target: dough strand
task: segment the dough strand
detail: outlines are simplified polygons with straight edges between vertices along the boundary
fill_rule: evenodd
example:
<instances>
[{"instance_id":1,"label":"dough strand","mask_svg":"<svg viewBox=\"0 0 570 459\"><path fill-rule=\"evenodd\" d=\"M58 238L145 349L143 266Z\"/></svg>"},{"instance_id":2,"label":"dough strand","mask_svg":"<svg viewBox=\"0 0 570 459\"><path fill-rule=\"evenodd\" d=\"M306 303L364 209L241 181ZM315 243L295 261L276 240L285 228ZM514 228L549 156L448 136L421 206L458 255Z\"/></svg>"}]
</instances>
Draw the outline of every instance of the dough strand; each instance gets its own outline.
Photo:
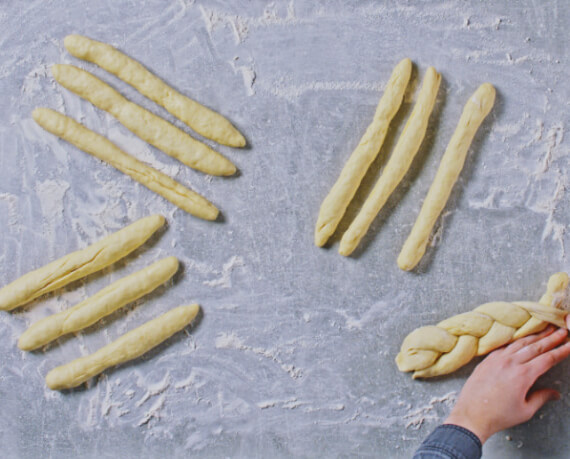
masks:
<instances>
[{"instance_id":1,"label":"dough strand","mask_svg":"<svg viewBox=\"0 0 570 459\"><path fill-rule=\"evenodd\" d=\"M425 252L432 229L445 206L455 183L463 167L467 153L477 130L492 108L495 98L495 89L490 83L483 83L470 98L465 106L457 127L451 139L441 160L437 173L429 190L410 234L404 244L397 261L398 266L403 270L410 271L419 263Z\"/></svg>"},{"instance_id":2,"label":"dough strand","mask_svg":"<svg viewBox=\"0 0 570 459\"><path fill-rule=\"evenodd\" d=\"M410 59L403 59L394 69L383 95L378 104L373 121L368 127L364 135L344 166L338 179L321 205L315 229L314 239L315 245L320 247L324 245L336 229L367 171L379 152L385 139L391 121L399 109L401 104L411 75L412 65Z\"/></svg>"},{"instance_id":3,"label":"dough strand","mask_svg":"<svg viewBox=\"0 0 570 459\"><path fill-rule=\"evenodd\" d=\"M129 332L92 354L77 359L67 364L52 369L46 376L46 385L53 390L59 390L72 388L78 386L106 369L137 358L158 345L188 325L197 315L200 307L196 304L177 307Z\"/></svg>"},{"instance_id":4,"label":"dough strand","mask_svg":"<svg viewBox=\"0 0 570 459\"><path fill-rule=\"evenodd\" d=\"M147 165L126 153L105 137L89 129L71 118L53 110L45 108L36 108L32 115L35 121L44 129L114 167L190 214L206 220L215 220L219 212L217 208L202 196L187 188L165 174Z\"/></svg>"},{"instance_id":5,"label":"dough strand","mask_svg":"<svg viewBox=\"0 0 570 459\"><path fill-rule=\"evenodd\" d=\"M414 371L413 378L427 378L451 373L467 363L474 357L482 355L525 336L544 330L549 323L565 328L565 317L569 311L555 308L560 302L556 294L565 294L569 281L567 273L561 272L552 275L549 280L546 292L538 303L522 301L514 302L494 302L483 304L472 311L454 316L439 323L435 326L425 326L412 331L404 340L396 360L399 370L403 372Z\"/></svg>"},{"instance_id":6,"label":"dough strand","mask_svg":"<svg viewBox=\"0 0 570 459\"><path fill-rule=\"evenodd\" d=\"M426 72L417 101L400 137L380 177L364 203L362 208L341 239L339 250L340 255L349 256L356 248L368 230L370 226L392 193L406 174L424 139L428 124L429 118L434 106L441 79L441 75L436 72L435 68L429 67Z\"/></svg>"},{"instance_id":7,"label":"dough strand","mask_svg":"<svg viewBox=\"0 0 570 459\"><path fill-rule=\"evenodd\" d=\"M149 239L154 232L164 225L165 221L164 217L159 214L143 218L128 226L81 250L69 254L38 269L28 273L0 289L0 310L11 310L70 283L102 269L114 263L129 254Z\"/></svg>"},{"instance_id":8,"label":"dough strand","mask_svg":"<svg viewBox=\"0 0 570 459\"><path fill-rule=\"evenodd\" d=\"M19 338L18 347L22 350L29 351L40 347L66 334L79 331L97 322L122 307L138 299L152 291L172 277L178 269L179 263L175 257L167 257L147 267L113 283L96 294L71 308L49 316L31 325Z\"/></svg>"},{"instance_id":9,"label":"dough strand","mask_svg":"<svg viewBox=\"0 0 570 459\"><path fill-rule=\"evenodd\" d=\"M178 92L148 70L141 64L110 45L79 35L69 35L64 40L64 45L73 56L93 63L109 72L135 88L142 94L160 105L195 131L203 136L222 144L234 147L243 147L246 143L245 138L228 120L221 115Z\"/></svg>"},{"instance_id":10,"label":"dough strand","mask_svg":"<svg viewBox=\"0 0 570 459\"><path fill-rule=\"evenodd\" d=\"M52 66L52 72L56 80L64 87L90 102L100 109L109 113L140 138L190 167L212 175L233 175L236 171L235 166L226 158L203 143L196 140L172 124L140 106L128 100L106 83L88 72L72 65L58 64Z\"/></svg>"}]
</instances>

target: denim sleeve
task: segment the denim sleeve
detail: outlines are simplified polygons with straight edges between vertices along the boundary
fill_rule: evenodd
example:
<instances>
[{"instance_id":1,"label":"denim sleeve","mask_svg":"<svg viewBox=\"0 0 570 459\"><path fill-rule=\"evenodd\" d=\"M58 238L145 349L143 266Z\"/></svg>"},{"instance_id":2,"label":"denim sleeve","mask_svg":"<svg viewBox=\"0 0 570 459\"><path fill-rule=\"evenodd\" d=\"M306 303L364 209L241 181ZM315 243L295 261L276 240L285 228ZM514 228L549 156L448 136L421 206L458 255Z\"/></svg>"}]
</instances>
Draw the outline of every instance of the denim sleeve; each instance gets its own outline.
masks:
<instances>
[{"instance_id":1,"label":"denim sleeve","mask_svg":"<svg viewBox=\"0 0 570 459\"><path fill-rule=\"evenodd\" d=\"M436 428L423 442L413 456L414 459L480 459L482 455L482 445L478 437L470 431L462 427L450 424L444 424Z\"/></svg>"}]
</instances>

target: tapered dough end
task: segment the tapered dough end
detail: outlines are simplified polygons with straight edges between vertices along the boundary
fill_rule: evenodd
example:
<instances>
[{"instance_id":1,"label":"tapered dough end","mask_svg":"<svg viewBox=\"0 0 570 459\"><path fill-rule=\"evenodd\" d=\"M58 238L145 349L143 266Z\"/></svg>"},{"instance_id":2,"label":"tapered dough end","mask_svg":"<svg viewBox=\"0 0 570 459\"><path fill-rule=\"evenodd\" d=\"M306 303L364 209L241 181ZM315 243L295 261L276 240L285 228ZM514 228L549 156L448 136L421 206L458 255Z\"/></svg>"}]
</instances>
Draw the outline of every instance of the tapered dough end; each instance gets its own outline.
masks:
<instances>
[{"instance_id":1,"label":"tapered dough end","mask_svg":"<svg viewBox=\"0 0 570 459\"><path fill-rule=\"evenodd\" d=\"M428 241L418 241L414 239L413 242L409 237L405 242L399 255L397 259L397 264L400 269L404 271L410 271L414 269L420 261L425 253L427 246Z\"/></svg>"},{"instance_id":2,"label":"tapered dough end","mask_svg":"<svg viewBox=\"0 0 570 459\"><path fill-rule=\"evenodd\" d=\"M350 256L354 249L355 248L350 247L345 244L342 244L342 240L341 239L341 244L339 247L338 253L343 256L347 257Z\"/></svg>"},{"instance_id":3,"label":"tapered dough end","mask_svg":"<svg viewBox=\"0 0 570 459\"><path fill-rule=\"evenodd\" d=\"M481 111L483 117L487 116L494 104L496 93L494 86L489 83L482 83L469 100L470 103L475 104L477 108Z\"/></svg>"},{"instance_id":4,"label":"tapered dough end","mask_svg":"<svg viewBox=\"0 0 570 459\"><path fill-rule=\"evenodd\" d=\"M208 206L203 208L198 211L195 209L191 209L181 208L188 213L202 219L209 221L214 221L218 218L219 214L219 209L212 204L208 202Z\"/></svg>"},{"instance_id":5,"label":"tapered dough end","mask_svg":"<svg viewBox=\"0 0 570 459\"><path fill-rule=\"evenodd\" d=\"M45 108L37 107L39 108L35 108L32 112L32 117L36 123L40 124L40 121L41 119L49 109Z\"/></svg>"},{"instance_id":6,"label":"tapered dough end","mask_svg":"<svg viewBox=\"0 0 570 459\"><path fill-rule=\"evenodd\" d=\"M27 329L20 337L17 344L19 349L23 351L29 351L33 350L37 347L35 344L35 340L32 334L28 333Z\"/></svg>"},{"instance_id":7,"label":"tapered dough end","mask_svg":"<svg viewBox=\"0 0 570 459\"><path fill-rule=\"evenodd\" d=\"M330 236L324 229L324 228L318 226L318 223L315 229L314 240L314 244L318 247L323 247L326 243L328 240Z\"/></svg>"},{"instance_id":8,"label":"tapered dough end","mask_svg":"<svg viewBox=\"0 0 570 459\"><path fill-rule=\"evenodd\" d=\"M51 67L51 71L54 79L64 87L72 92L76 92L76 89L72 89L77 78L92 81L99 81L105 85L110 86L103 82L97 77L91 73L77 66L70 64L53 64ZM112 91L116 92L115 90L111 88ZM81 94L80 97L85 98Z\"/></svg>"},{"instance_id":9,"label":"tapered dough end","mask_svg":"<svg viewBox=\"0 0 570 459\"><path fill-rule=\"evenodd\" d=\"M53 133L58 136L61 136L61 132L63 128L63 123L59 120L63 119L60 113L48 108L40 107L36 107L32 112L32 117L37 124L48 131Z\"/></svg>"},{"instance_id":10,"label":"tapered dough end","mask_svg":"<svg viewBox=\"0 0 570 459\"><path fill-rule=\"evenodd\" d=\"M64 45L68 52L74 56L78 58L82 58L86 56L89 45L91 40L86 37L76 34L72 34L64 37Z\"/></svg>"},{"instance_id":11,"label":"tapered dough end","mask_svg":"<svg viewBox=\"0 0 570 459\"><path fill-rule=\"evenodd\" d=\"M565 272L559 272L550 276L547 285L547 293L551 295L551 296L556 293L561 292L567 289L570 282L569 275ZM546 304L550 306L551 301Z\"/></svg>"},{"instance_id":12,"label":"tapered dough end","mask_svg":"<svg viewBox=\"0 0 570 459\"><path fill-rule=\"evenodd\" d=\"M409 79L411 75L413 63L412 63L411 59L407 58L404 58L397 64L393 71L393 74L398 73L402 75L403 75Z\"/></svg>"},{"instance_id":13,"label":"tapered dough end","mask_svg":"<svg viewBox=\"0 0 570 459\"><path fill-rule=\"evenodd\" d=\"M343 235L341 240L339 248L338 253L343 256L347 256L351 255L356 248L360 240L354 237L350 237L348 232Z\"/></svg>"},{"instance_id":14,"label":"tapered dough end","mask_svg":"<svg viewBox=\"0 0 570 459\"><path fill-rule=\"evenodd\" d=\"M191 162L181 161L185 164L194 169L213 176L231 176L237 173L237 167L227 158L218 152L203 144L206 148L205 157L195 163Z\"/></svg>"},{"instance_id":15,"label":"tapered dough end","mask_svg":"<svg viewBox=\"0 0 570 459\"><path fill-rule=\"evenodd\" d=\"M187 324L191 322L197 315L200 309L199 305L197 304L191 304L189 305L179 306L179 309L184 312L185 318Z\"/></svg>"},{"instance_id":16,"label":"tapered dough end","mask_svg":"<svg viewBox=\"0 0 570 459\"><path fill-rule=\"evenodd\" d=\"M397 260L397 264L400 269L404 271L411 271L417 264L421 258L420 256L417 262L415 259L413 260L406 256L403 256L402 253L401 253Z\"/></svg>"},{"instance_id":17,"label":"tapered dough end","mask_svg":"<svg viewBox=\"0 0 570 459\"><path fill-rule=\"evenodd\" d=\"M150 226L151 227L153 232L157 230L165 225L166 221L165 217L159 214L156 214L149 216L139 220L140 223L146 219L146 225Z\"/></svg>"},{"instance_id":18,"label":"tapered dough end","mask_svg":"<svg viewBox=\"0 0 570 459\"><path fill-rule=\"evenodd\" d=\"M37 124L47 131L61 138L64 134L69 124L68 118L56 111L48 108L39 107L32 110L32 117Z\"/></svg>"},{"instance_id":19,"label":"tapered dough end","mask_svg":"<svg viewBox=\"0 0 570 459\"><path fill-rule=\"evenodd\" d=\"M231 176L237 173L237 167L230 161L225 158L226 160L222 166L220 168L218 173L212 175L228 176Z\"/></svg>"},{"instance_id":20,"label":"tapered dough end","mask_svg":"<svg viewBox=\"0 0 570 459\"><path fill-rule=\"evenodd\" d=\"M178 271L179 267L179 260L174 256L170 256L163 259L155 263L160 263L163 267L165 271L169 273L170 277L176 273Z\"/></svg>"},{"instance_id":21,"label":"tapered dough end","mask_svg":"<svg viewBox=\"0 0 570 459\"><path fill-rule=\"evenodd\" d=\"M67 388L66 380L66 376L62 372L58 371L59 367L57 367L48 372L45 379L46 381L46 385L52 390L61 390Z\"/></svg>"},{"instance_id":22,"label":"tapered dough end","mask_svg":"<svg viewBox=\"0 0 570 459\"><path fill-rule=\"evenodd\" d=\"M65 64L54 64L51 66L51 70L52 74L57 81L59 81L61 74L65 67L72 67Z\"/></svg>"},{"instance_id":23,"label":"tapered dough end","mask_svg":"<svg viewBox=\"0 0 570 459\"><path fill-rule=\"evenodd\" d=\"M231 126L231 130L228 134L227 138L219 141L223 144L232 147L241 148L246 146L246 140L244 136L233 126Z\"/></svg>"},{"instance_id":24,"label":"tapered dough end","mask_svg":"<svg viewBox=\"0 0 570 459\"><path fill-rule=\"evenodd\" d=\"M19 337L17 345L20 350L25 351L31 351L38 348L36 341L36 337L35 337L33 332L28 329Z\"/></svg>"}]
</instances>

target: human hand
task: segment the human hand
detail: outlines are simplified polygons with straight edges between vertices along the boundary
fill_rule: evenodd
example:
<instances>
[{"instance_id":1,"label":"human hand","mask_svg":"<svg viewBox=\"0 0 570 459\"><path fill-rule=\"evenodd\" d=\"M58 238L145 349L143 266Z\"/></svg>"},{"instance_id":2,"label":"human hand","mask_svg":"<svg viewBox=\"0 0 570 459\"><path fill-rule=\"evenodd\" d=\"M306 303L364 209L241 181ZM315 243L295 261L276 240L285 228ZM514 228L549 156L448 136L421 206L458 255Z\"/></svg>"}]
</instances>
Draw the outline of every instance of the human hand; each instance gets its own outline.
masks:
<instances>
[{"instance_id":1,"label":"human hand","mask_svg":"<svg viewBox=\"0 0 570 459\"><path fill-rule=\"evenodd\" d=\"M472 431L483 443L494 433L527 421L548 401L560 399L560 393L553 389L541 389L528 393L538 378L558 363L570 356L570 343L564 343L569 331L551 326L541 333L523 338L493 352L480 363L466 382L455 405L445 423L458 425Z\"/></svg>"}]
</instances>

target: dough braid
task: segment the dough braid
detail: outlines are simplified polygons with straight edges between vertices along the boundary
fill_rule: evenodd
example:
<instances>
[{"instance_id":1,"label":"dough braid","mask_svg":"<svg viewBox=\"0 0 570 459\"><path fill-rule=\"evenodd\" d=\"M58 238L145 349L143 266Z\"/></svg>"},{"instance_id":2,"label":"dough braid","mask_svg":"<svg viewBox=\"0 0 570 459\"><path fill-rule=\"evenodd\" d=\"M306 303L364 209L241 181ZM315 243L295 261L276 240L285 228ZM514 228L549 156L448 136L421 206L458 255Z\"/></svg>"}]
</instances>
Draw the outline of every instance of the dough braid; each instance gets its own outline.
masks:
<instances>
[{"instance_id":1,"label":"dough braid","mask_svg":"<svg viewBox=\"0 0 570 459\"><path fill-rule=\"evenodd\" d=\"M399 370L405 372L414 371L413 378L426 378L451 373L469 362L473 357L483 355L510 342L545 329L550 322L565 329L564 318L568 312L552 306L559 306L569 283L569 276L565 273L556 273L551 276L548 283L547 290L538 303L521 301L513 302L493 302L484 304L469 312L457 315L443 321L434 326L425 326L412 331L404 340L396 360Z\"/></svg>"}]
</instances>

